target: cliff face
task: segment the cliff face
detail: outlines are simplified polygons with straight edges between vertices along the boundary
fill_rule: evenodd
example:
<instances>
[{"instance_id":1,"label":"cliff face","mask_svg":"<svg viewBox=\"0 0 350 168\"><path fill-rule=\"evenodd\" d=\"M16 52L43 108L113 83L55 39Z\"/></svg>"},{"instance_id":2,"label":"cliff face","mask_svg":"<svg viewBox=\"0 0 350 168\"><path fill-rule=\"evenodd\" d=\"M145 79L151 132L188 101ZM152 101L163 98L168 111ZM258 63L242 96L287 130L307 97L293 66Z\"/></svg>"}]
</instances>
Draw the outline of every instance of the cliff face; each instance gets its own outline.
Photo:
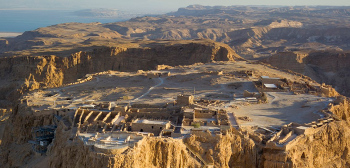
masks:
<instances>
[{"instance_id":1,"label":"cliff face","mask_svg":"<svg viewBox=\"0 0 350 168\"><path fill-rule=\"evenodd\" d=\"M349 68L350 60L350 53L344 52L313 52L306 58L305 63L313 65L316 65L321 69L327 72L337 72L337 71Z\"/></svg>"},{"instance_id":2,"label":"cliff face","mask_svg":"<svg viewBox=\"0 0 350 168\"><path fill-rule=\"evenodd\" d=\"M140 142L136 149L131 153L130 159L124 160L127 162L135 162L129 167L140 167L138 168L147 167L174 167L172 168L181 167L200 167L200 164L196 160L191 157L186 149L186 146L182 142L182 140L176 140L170 139L166 140L164 139L150 138L146 138ZM121 164L120 167L125 167ZM119 167L117 164L116 167Z\"/></svg>"},{"instance_id":3,"label":"cliff face","mask_svg":"<svg viewBox=\"0 0 350 168\"><path fill-rule=\"evenodd\" d=\"M190 156L185 146L180 139L166 139L147 137L137 143L134 148L114 154L106 154L93 150L91 147L84 145L82 141L73 135L71 128L65 124L66 120L61 120L64 122L59 122L56 131L54 140L49 148L46 156L38 158L32 150L28 140L32 139L31 131L33 127L47 125L51 125L53 120L53 113L47 114L33 112L24 105L20 104L15 109L10 119L7 123L0 148L0 167L19 167L24 165L30 166L40 167L39 161L43 167L106 167L117 168L168 167L176 168L179 167L200 167L200 165L194 158Z\"/></svg>"},{"instance_id":4,"label":"cliff face","mask_svg":"<svg viewBox=\"0 0 350 168\"><path fill-rule=\"evenodd\" d=\"M253 140L252 140L247 137L245 137L240 134L232 134L234 135L230 135L222 136L219 140L214 149L214 158L215 162L218 167L259 167L260 161L261 156L257 153L261 152L261 149L255 144Z\"/></svg>"},{"instance_id":5,"label":"cliff face","mask_svg":"<svg viewBox=\"0 0 350 168\"><path fill-rule=\"evenodd\" d=\"M338 117L339 121L332 122L321 127L315 129L306 134L299 136L293 144L285 150L264 150L263 154L265 159L264 163L264 167L308 167L312 168L323 167L334 167L341 168L350 166L350 155L349 151L350 143L350 111L349 107L350 103L344 98L336 105L332 105L329 109L334 115Z\"/></svg>"},{"instance_id":6,"label":"cliff face","mask_svg":"<svg viewBox=\"0 0 350 168\"><path fill-rule=\"evenodd\" d=\"M122 168L138 168L151 167L155 168L160 167L165 167L176 168L181 167L185 168L190 167L200 167L201 165L193 158L189 154L181 140L153 138L146 138L142 140L132 149L127 149L126 151L115 154L110 154L100 153L83 144L83 142L78 139L71 139L72 135L72 131L68 129L65 125L61 123L56 130L55 138L53 142L50 146L46 156L40 160L44 160L43 166L48 167L99 167ZM27 160L35 160L35 157L29 146L25 144L20 145L10 144L16 148L11 148L11 152L4 152L2 163L6 167L12 167L24 165L28 165ZM17 155L11 155L11 153L17 153Z\"/></svg>"},{"instance_id":7,"label":"cliff face","mask_svg":"<svg viewBox=\"0 0 350 168\"><path fill-rule=\"evenodd\" d=\"M329 124L320 128L315 129L313 133L308 135L301 135L294 143L291 147L285 150L278 150L264 149L264 152L262 153L264 161L263 164L265 168L274 168L285 167L289 168L296 167L307 167L311 168L326 167L338 167L336 168L349 167L350 165L350 155L349 151L350 143L349 139L350 137L349 125L344 121L338 121Z\"/></svg>"},{"instance_id":8,"label":"cliff face","mask_svg":"<svg viewBox=\"0 0 350 168\"><path fill-rule=\"evenodd\" d=\"M305 69L305 67L304 58L308 56L308 54L304 54L289 52L281 52L266 59L262 62L268 63L276 67L283 69L287 69L300 73L304 73Z\"/></svg>"},{"instance_id":9,"label":"cliff face","mask_svg":"<svg viewBox=\"0 0 350 168\"><path fill-rule=\"evenodd\" d=\"M20 103L15 109L6 127L1 146L0 166L5 167L14 167L26 165L33 165L38 166L34 159L42 161L41 165L45 167L124 167L128 168L134 167L138 168L145 167L200 167L204 165L197 161L189 151L190 148L196 155L201 157L208 163L212 163L217 167L263 167L267 168L288 167L340 167L350 167L350 155L349 151L350 145L350 114L349 101L344 98L336 105L330 106L329 110L336 115L339 120L314 129L311 133L298 136L292 145L284 149L277 149L265 148L263 144L253 141L248 134L235 131L229 131L224 135L220 135L212 136L211 133L203 132L194 133L192 136L183 140L151 137L146 137L137 143L134 148L130 149L124 150L116 154L109 154L101 153L88 146L84 145L82 141L73 134L70 126L65 124L65 119L59 122L54 141L50 146L47 155L42 158L38 158L32 151L27 141L31 139L31 128L37 126L48 125L52 124L53 114L37 113L33 112L24 105Z\"/></svg>"},{"instance_id":10,"label":"cliff face","mask_svg":"<svg viewBox=\"0 0 350 168\"><path fill-rule=\"evenodd\" d=\"M33 113L32 111L21 104L19 104L14 108L13 112L8 120L4 121L4 131L2 135L0 135L2 138L0 149L0 167L19 167L23 165L29 163L27 162L35 157L30 144L27 142L32 139L31 131L33 127L37 127L45 125L52 125L53 115L51 114L42 114L38 115Z\"/></svg>"},{"instance_id":11,"label":"cliff face","mask_svg":"<svg viewBox=\"0 0 350 168\"><path fill-rule=\"evenodd\" d=\"M340 101L338 105L333 106L330 108L330 112L331 110L333 114L337 115L339 119L343 120L349 124L350 126L350 104L349 100L345 99L344 99Z\"/></svg>"},{"instance_id":12,"label":"cliff face","mask_svg":"<svg viewBox=\"0 0 350 168\"><path fill-rule=\"evenodd\" d=\"M236 131L231 130L227 135L220 135L214 136L210 133L206 132L197 132L192 134L191 137L184 139L184 143L192 150L204 159L208 163L213 163L217 167L254 167L259 167L261 156L257 154L262 151L259 145L255 144L253 140L248 137L241 134Z\"/></svg>"},{"instance_id":13,"label":"cliff face","mask_svg":"<svg viewBox=\"0 0 350 168\"><path fill-rule=\"evenodd\" d=\"M148 70L155 69L157 65L164 64L172 66L193 64L199 62L206 63L212 61L232 61L239 56L231 49L223 44L207 41L195 41L176 44L153 44L147 47L142 48L104 47L87 51L83 51L75 53L67 57L49 56L30 56L16 57L0 58L0 74L1 80L4 84L0 88L2 100L15 101L19 96L25 92L43 87L57 87L67 83L74 82L79 78L83 77L87 74L110 70L127 71ZM2 106L9 105L3 102Z\"/></svg>"},{"instance_id":14,"label":"cliff face","mask_svg":"<svg viewBox=\"0 0 350 168\"><path fill-rule=\"evenodd\" d=\"M350 143L349 139L350 139L349 125L343 121L335 123L332 123L320 129L316 130L316 133L312 135L308 135L301 138L296 142L299 144L288 150L288 157L292 162L294 167L315 167L313 168L322 167L350 167L350 155L349 151Z\"/></svg>"},{"instance_id":15,"label":"cliff face","mask_svg":"<svg viewBox=\"0 0 350 168\"><path fill-rule=\"evenodd\" d=\"M320 83L325 83L332 86L340 93L347 96L350 96L350 70L348 65L350 64L350 54L345 52L341 52L333 51L329 52L318 51L314 52L282 52L274 55L262 61L268 63L276 67L283 69L288 69L305 75L310 77L314 80Z\"/></svg>"},{"instance_id":16,"label":"cliff face","mask_svg":"<svg viewBox=\"0 0 350 168\"><path fill-rule=\"evenodd\" d=\"M48 56L31 56L0 58L0 75L2 84L0 89L1 93L1 105L8 107L13 105L5 102L19 103L15 105L15 109L6 124L1 123L1 126L5 125L4 131L1 131L1 163L9 167L14 167L26 164L28 160L32 160L34 157L30 145L27 144L28 140L32 139L31 130L33 127L52 124L53 115L37 114L35 113L20 104L17 100L25 92L43 87L57 87L67 83L74 82L79 78L83 78L86 74L110 70L128 71L147 70L155 69L158 64L166 64L172 66L193 64L199 62L206 63L212 61L234 61L235 58L240 58L230 48L222 44L218 44L211 41L195 41L193 42L187 42L167 44L168 43L155 44L142 48L103 47L89 51L75 53L68 57ZM152 151L156 154L160 148L169 148L169 152L164 152L167 157L156 155L152 157L145 157L146 153L141 154L130 153L125 156L126 160L117 156L114 158L103 156L90 152L92 156L85 156L88 149L83 146L76 146L76 142L67 143L57 147L53 146L53 156L59 155L59 158L64 158L67 160L50 160L51 167L71 166L76 165L96 165L96 167L107 167L106 163L123 167L135 167L132 165L153 165L157 167L174 163L179 163L174 167L189 167L186 165L195 165L197 164L187 159L186 153L174 149L178 147L177 141L171 144L165 142L153 141L150 140L145 142L139 151ZM133 164L129 164L139 159L134 156L147 159ZM70 135L62 133L65 139L61 142L66 142ZM79 156L71 152L71 150L81 154L81 158L75 158ZM65 149L56 154L55 149ZM177 160L169 160L166 158L174 158ZM72 160L71 157L81 161ZM158 149L153 147L158 145Z\"/></svg>"}]
</instances>

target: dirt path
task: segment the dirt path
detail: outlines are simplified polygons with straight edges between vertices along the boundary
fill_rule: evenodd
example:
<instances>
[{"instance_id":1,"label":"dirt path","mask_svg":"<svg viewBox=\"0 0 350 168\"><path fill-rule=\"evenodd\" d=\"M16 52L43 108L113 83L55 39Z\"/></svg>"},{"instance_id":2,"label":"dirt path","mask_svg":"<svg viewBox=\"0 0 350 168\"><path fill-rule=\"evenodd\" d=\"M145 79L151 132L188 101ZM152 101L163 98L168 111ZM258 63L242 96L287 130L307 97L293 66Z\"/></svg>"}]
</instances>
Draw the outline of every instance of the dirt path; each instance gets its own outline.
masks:
<instances>
[{"instance_id":1,"label":"dirt path","mask_svg":"<svg viewBox=\"0 0 350 168\"><path fill-rule=\"evenodd\" d=\"M142 98L147 95L154 89L160 86L164 83L164 79L162 78L157 78L161 81L156 85L149 88L151 89L148 89L148 91L144 93L144 94L139 97L138 97L131 101L131 103L136 101Z\"/></svg>"}]
</instances>

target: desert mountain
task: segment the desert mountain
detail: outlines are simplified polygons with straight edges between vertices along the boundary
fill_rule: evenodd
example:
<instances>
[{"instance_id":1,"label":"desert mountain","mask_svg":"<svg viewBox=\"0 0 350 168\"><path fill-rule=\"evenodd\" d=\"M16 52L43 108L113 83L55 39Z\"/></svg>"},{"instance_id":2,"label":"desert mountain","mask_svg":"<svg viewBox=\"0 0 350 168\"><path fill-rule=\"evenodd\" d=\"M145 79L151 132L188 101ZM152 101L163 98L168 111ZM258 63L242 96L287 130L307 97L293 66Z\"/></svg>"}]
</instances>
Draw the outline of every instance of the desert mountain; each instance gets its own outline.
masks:
<instances>
[{"instance_id":1,"label":"desert mountain","mask_svg":"<svg viewBox=\"0 0 350 168\"><path fill-rule=\"evenodd\" d=\"M17 37L0 39L0 167L268 167L350 167L350 161L350 102L346 96L350 95L349 67L350 59L349 51L350 35L349 7L313 6L279 7L257 6L208 6L192 5L167 14L149 17L137 17L124 22L108 23L65 23L28 31ZM120 15L119 11L78 11L78 14L105 16Z\"/></svg>"},{"instance_id":2,"label":"desert mountain","mask_svg":"<svg viewBox=\"0 0 350 168\"><path fill-rule=\"evenodd\" d=\"M27 32L13 39L0 39L0 50L4 56L9 55L34 55L53 54L57 55L57 52L63 51L64 55L82 50L87 49L91 46L113 46L121 41L136 40L175 40L208 39L228 44L238 54L247 59L260 59L286 52L301 51L306 52L314 50L326 53L330 50L334 53L348 50L350 45L350 36L349 7L343 7L320 6L272 7L250 6L231 6L227 7L221 6L212 7L196 5L192 5L185 8L180 8L178 11L159 16L151 17L137 17L124 22L109 23L105 24L95 23L86 24L78 23L70 23L55 25ZM337 89L346 95L350 94L346 90L349 85L337 84ZM319 82L324 82L328 84L335 84L334 80L326 78L315 78L314 75L312 77ZM332 72L337 73L336 67L334 67ZM308 75L304 71L297 71ZM312 64L317 67L317 64Z\"/></svg>"}]
</instances>

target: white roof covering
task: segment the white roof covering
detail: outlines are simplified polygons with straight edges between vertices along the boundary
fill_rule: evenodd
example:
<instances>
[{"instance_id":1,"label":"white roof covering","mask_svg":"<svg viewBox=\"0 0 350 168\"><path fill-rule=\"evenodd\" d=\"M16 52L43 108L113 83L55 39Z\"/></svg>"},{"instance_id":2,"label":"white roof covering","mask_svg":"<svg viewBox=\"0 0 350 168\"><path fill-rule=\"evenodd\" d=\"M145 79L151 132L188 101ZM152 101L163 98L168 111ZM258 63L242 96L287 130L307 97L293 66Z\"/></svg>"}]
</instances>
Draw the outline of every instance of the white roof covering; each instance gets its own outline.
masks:
<instances>
[{"instance_id":1,"label":"white roof covering","mask_svg":"<svg viewBox=\"0 0 350 168\"><path fill-rule=\"evenodd\" d=\"M245 99L250 100L257 100L257 98L255 97L248 97Z\"/></svg>"},{"instance_id":2,"label":"white roof covering","mask_svg":"<svg viewBox=\"0 0 350 168\"><path fill-rule=\"evenodd\" d=\"M306 130L307 129L311 127L299 126L298 125L297 129L302 129Z\"/></svg>"},{"instance_id":3,"label":"white roof covering","mask_svg":"<svg viewBox=\"0 0 350 168\"><path fill-rule=\"evenodd\" d=\"M184 112L192 112L193 114L194 110L195 109L191 109L187 108L188 109L184 109Z\"/></svg>"},{"instance_id":4,"label":"white roof covering","mask_svg":"<svg viewBox=\"0 0 350 168\"><path fill-rule=\"evenodd\" d=\"M268 88L276 89L278 87L274 84L264 84L265 87Z\"/></svg>"},{"instance_id":5,"label":"white roof covering","mask_svg":"<svg viewBox=\"0 0 350 168\"><path fill-rule=\"evenodd\" d=\"M134 123L138 123L149 124L157 124L164 125L168 123L168 121L164 121L154 120L141 119L139 120L134 121Z\"/></svg>"},{"instance_id":6,"label":"white roof covering","mask_svg":"<svg viewBox=\"0 0 350 168\"><path fill-rule=\"evenodd\" d=\"M81 107L90 108L94 108L96 106L94 105L86 104L88 105L84 105Z\"/></svg>"},{"instance_id":7,"label":"white roof covering","mask_svg":"<svg viewBox=\"0 0 350 168\"><path fill-rule=\"evenodd\" d=\"M261 78L266 79L281 79L279 78L272 78L268 76L261 76Z\"/></svg>"}]
</instances>

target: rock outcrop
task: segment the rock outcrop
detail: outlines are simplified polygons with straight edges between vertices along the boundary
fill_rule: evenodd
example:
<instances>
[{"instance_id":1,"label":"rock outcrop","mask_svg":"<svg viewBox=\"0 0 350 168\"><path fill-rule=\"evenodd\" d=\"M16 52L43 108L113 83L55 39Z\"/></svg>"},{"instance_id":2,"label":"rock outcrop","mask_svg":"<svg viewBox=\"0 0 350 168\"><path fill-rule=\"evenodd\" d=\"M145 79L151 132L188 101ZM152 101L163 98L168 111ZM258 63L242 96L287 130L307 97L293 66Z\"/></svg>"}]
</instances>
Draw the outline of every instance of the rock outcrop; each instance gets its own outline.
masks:
<instances>
[{"instance_id":1,"label":"rock outcrop","mask_svg":"<svg viewBox=\"0 0 350 168\"><path fill-rule=\"evenodd\" d=\"M76 137L73 139L72 131L69 126L65 125L64 122L59 122L58 127L55 134L55 138L50 146L46 156L38 160L45 160L44 167L110 167L119 168L166 167L200 167L200 165L195 159L190 156L185 146L180 139L167 139L147 137L137 143L135 147L117 154L117 155L102 153L93 150ZM29 160L33 161L37 158L34 154L30 146L27 142L32 139L31 130L33 127L52 124L53 119L53 115L37 114L31 111L21 104L15 110L11 119L6 125L1 148L0 167L18 167L29 163Z\"/></svg>"},{"instance_id":2,"label":"rock outcrop","mask_svg":"<svg viewBox=\"0 0 350 168\"><path fill-rule=\"evenodd\" d=\"M136 143L135 147L122 150L116 152L104 153L97 148L85 144L76 134L69 118L69 113L61 118L55 133L55 138L50 145L46 156L36 156L27 142L32 139L31 130L34 127L52 124L54 117L52 111L34 111L24 103L19 102L11 116L7 121L1 144L1 148L0 167L19 167L25 165L29 167L35 166L39 167L37 161L40 161L41 167L143 167L198 167L211 164L217 167L317 167L325 166L328 167L346 167L350 165L349 158L350 118L349 100L344 97L337 97L335 103L328 106L329 115L334 119L332 122L327 122L318 127L308 129L307 133L296 135L294 139L288 144L284 146L280 144L275 148L267 145L266 141L268 137L260 136L257 132L253 132L231 129L213 136L210 132L193 131L193 135L183 140L179 139L152 137L144 137L144 139Z\"/></svg>"},{"instance_id":3,"label":"rock outcrop","mask_svg":"<svg viewBox=\"0 0 350 168\"><path fill-rule=\"evenodd\" d=\"M230 130L216 136L203 132L183 140L167 138L146 137L137 143L134 148L129 148L116 154L106 154L84 144L76 135L65 119L58 123L54 140L50 145L46 156L36 156L27 142L32 139L31 130L34 127L53 124L53 113L35 112L17 99L24 93L40 88L61 86L68 83L74 82L88 74L110 70L125 71L152 70L163 64L170 66L187 65L197 63L207 63L213 61L233 61L240 58L230 46L238 52L251 55L263 55L298 48L349 48L349 27L325 26L322 16L325 11L334 23L338 18L349 14L348 9L324 9L318 6L308 11L301 7L282 8L238 7L217 7L189 6L167 16L134 18L126 22L104 24L98 23L69 23L56 25L27 32L13 39L0 39L0 52L4 53L0 59L0 108L14 107L10 117L0 123L0 167L20 167L24 165L31 167L158 167L201 167L204 163L212 163L217 167L350 167L350 116L349 101L345 98L337 104L328 106L334 120L315 128L311 127L307 134L299 134L288 147L269 148L266 144L268 137L256 136L257 133ZM349 95L349 54L344 52L281 52L264 61L278 68L288 69L307 75L319 82L333 85L342 94ZM326 87L324 91L329 93L324 96L339 96L332 88ZM168 40L194 39L192 38L207 38L212 40L175 41L163 41ZM300 17L300 21L295 21L295 13ZM227 46L213 41L225 42ZM164 39L159 41L150 41L156 39ZM307 22L315 20L312 24ZM196 156L203 158L198 160Z\"/></svg>"},{"instance_id":4,"label":"rock outcrop","mask_svg":"<svg viewBox=\"0 0 350 168\"><path fill-rule=\"evenodd\" d=\"M331 106L330 109L339 119L339 121L335 121L314 129L306 134L300 135L286 148L275 149L267 147L263 144L253 141L250 134L231 130L224 135L219 135L213 136L209 133L203 132L196 133L183 141L179 139L147 137L137 143L134 148L130 148L114 154L101 153L86 145L78 138L74 136L70 127L63 122L59 122L54 141L50 146L46 157L38 159L44 160L47 167L114 167L116 168L123 167L200 167L204 165L194 158L192 152L201 157L207 163L212 163L217 167L294 167L348 167L350 164L350 154L348 150L350 147L350 131L349 123L350 117L349 103L346 99L342 99L339 104ZM15 110L11 119L7 126L1 149L1 160L0 164L4 167L14 167L33 163L27 162L36 158L27 142L31 137L30 130L32 127L51 124L53 116L32 112L23 105L19 105Z\"/></svg>"},{"instance_id":5,"label":"rock outcrop","mask_svg":"<svg viewBox=\"0 0 350 168\"><path fill-rule=\"evenodd\" d=\"M346 122L342 121L338 121L326 125L320 128L315 129L313 134L305 135L301 136L295 141L293 146L286 150L280 150L276 149L274 150L268 149L264 150L263 154L264 162L263 167L267 168L282 167L292 168L293 167L308 167L312 168L323 167L349 167L350 165L349 159L350 155L348 151L350 143L349 139L350 137L349 126Z\"/></svg>"},{"instance_id":6,"label":"rock outcrop","mask_svg":"<svg viewBox=\"0 0 350 168\"><path fill-rule=\"evenodd\" d=\"M212 136L211 133L203 132L194 133L191 137L183 140L185 144L199 155L202 156L205 161L209 163L211 162L216 167L258 167L261 162L261 156L257 154L262 151L261 147L248 137L231 129L227 135L222 135Z\"/></svg>"},{"instance_id":7,"label":"rock outcrop","mask_svg":"<svg viewBox=\"0 0 350 168\"><path fill-rule=\"evenodd\" d=\"M350 59L350 55L348 52L334 51L314 51L308 52L282 52L274 55L262 61L278 68L291 70L305 75L310 77L314 80L320 83L325 83L332 86L340 93L349 97L350 93L350 83L349 79L350 74L349 69Z\"/></svg>"},{"instance_id":8,"label":"rock outcrop","mask_svg":"<svg viewBox=\"0 0 350 168\"><path fill-rule=\"evenodd\" d=\"M0 58L0 74L1 80L4 84L0 87L1 95L1 100L15 101L25 92L43 87L57 87L69 83L74 82L78 79L83 77L88 74L110 70L125 71L147 70L156 69L157 65L166 64L171 66L184 65L188 65L196 63L207 63L213 61L233 61L240 57L230 48L224 44L220 44L212 41L204 40L196 41L183 41L176 43L157 43L141 48L115 47L104 47L93 49L90 51L83 51L77 52L65 57L61 57L53 55L43 56L21 56ZM2 106L10 106L9 104L3 103Z\"/></svg>"},{"instance_id":9,"label":"rock outcrop","mask_svg":"<svg viewBox=\"0 0 350 168\"><path fill-rule=\"evenodd\" d=\"M264 150L263 154L264 160L264 167L308 167L312 168L321 167L350 167L350 155L349 151L350 143L350 121L350 114L349 103L346 98L342 98L338 105L333 105L328 109L339 118L339 121L332 122L324 125L324 126L314 129L307 134L298 137L288 149L284 150Z\"/></svg>"},{"instance_id":10,"label":"rock outcrop","mask_svg":"<svg viewBox=\"0 0 350 168\"><path fill-rule=\"evenodd\" d=\"M83 142L77 139L73 140L69 140L72 131L65 131L65 125L60 125L56 133L57 137L55 139L47 157L48 157L50 167L99 167L122 168L165 167L175 168L180 167L200 167L200 164L190 156L181 140L154 138L145 138L137 143L137 145L132 149L128 149L115 155L111 154L100 153L92 150L91 148L83 144Z\"/></svg>"}]
</instances>

